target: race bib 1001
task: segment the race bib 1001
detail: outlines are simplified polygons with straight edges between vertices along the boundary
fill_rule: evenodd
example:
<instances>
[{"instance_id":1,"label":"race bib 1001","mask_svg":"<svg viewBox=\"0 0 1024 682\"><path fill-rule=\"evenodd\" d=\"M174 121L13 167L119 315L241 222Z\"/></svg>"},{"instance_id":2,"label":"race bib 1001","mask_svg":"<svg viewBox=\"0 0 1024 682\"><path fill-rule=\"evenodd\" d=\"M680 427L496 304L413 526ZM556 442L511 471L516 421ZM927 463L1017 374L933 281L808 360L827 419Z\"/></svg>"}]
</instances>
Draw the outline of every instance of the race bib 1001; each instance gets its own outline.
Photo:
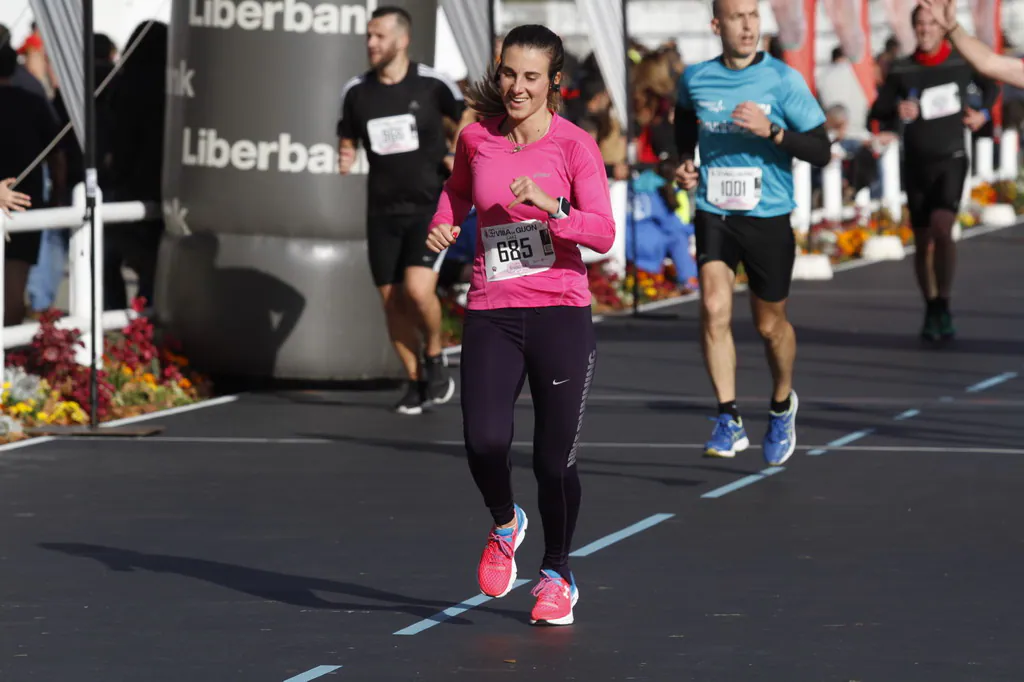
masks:
<instances>
[{"instance_id":1,"label":"race bib 1001","mask_svg":"<svg viewBox=\"0 0 1024 682\"><path fill-rule=\"evenodd\" d=\"M387 117L379 118L368 121L367 129L371 150L378 155L388 155L411 152L419 149L419 137L415 117L409 113Z\"/></svg>"},{"instance_id":2,"label":"race bib 1001","mask_svg":"<svg viewBox=\"0 0 1024 682\"><path fill-rule=\"evenodd\" d=\"M921 94L919 103L922 120L928 120L945 117L961 113L962 109L959 84L953 82L924 89Z\"/></svg>"},{"instance_id":3,"label":"race bib 1001","mask_svg":"<svg viewBox=\"0 0 1024 682\"><path fill-rule=\"evenodd\" d=\"M481 229L481 236L485 257L485 264L488 281L499 281L537 274L551 268L555 261L555 254L550 231L546 223L538 221L526 221L518 223L486 227Z\"/></svg>"},{"instance_id":4,"label":"race bib 1001","mask_svg":"<svg viewBox=\"0 0 1024 682\"><path fill-rule=\"evenodd\" d=\"M751 210L759 204L762 192L762 168L745 168L708 168L706 199L713 205L725 210L747 211Z\"/></svg>"}]
</instances>

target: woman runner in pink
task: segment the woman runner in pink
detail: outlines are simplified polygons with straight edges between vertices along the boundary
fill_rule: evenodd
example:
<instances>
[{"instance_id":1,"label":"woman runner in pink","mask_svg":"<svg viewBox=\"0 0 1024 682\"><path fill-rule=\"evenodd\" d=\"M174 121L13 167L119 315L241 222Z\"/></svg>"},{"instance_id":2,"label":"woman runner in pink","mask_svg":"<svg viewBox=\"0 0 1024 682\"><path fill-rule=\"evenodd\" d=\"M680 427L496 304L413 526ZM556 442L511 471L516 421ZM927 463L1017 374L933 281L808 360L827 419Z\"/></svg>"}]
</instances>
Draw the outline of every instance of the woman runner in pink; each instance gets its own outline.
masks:
<instances>
[{"instance_id":1,"label":"woman runner in pink","mask_svg":"<svg viewBox=\"0 0 1024 682\"><path fill-rule=\"evenodd\" d=\"M427 242L436 253L453 244L472 205L479 214L479 234L464 325L461 363L462 409L469 468L494 521L478 566L478 581L484 595L505 597L517 577L515 553L525 536L528 522L524 510L513 500L509 453L513 437L514 405L528 377L535 415L533 466L538 485L538 505L544 532L545 550L530 623L571 625L579 592L567 562L581 499L576 453L587 395L593 379L596 351L587 274L578 245L606 254L614 242L615 230L604 163L593 137L558 115L560 78L565 56L560 38L544 26L523 25L507 33L497 71L472 88L467 101L484 119L463 129L458 140L453 171L443 190Z\"/></svg>"}]
</instances>

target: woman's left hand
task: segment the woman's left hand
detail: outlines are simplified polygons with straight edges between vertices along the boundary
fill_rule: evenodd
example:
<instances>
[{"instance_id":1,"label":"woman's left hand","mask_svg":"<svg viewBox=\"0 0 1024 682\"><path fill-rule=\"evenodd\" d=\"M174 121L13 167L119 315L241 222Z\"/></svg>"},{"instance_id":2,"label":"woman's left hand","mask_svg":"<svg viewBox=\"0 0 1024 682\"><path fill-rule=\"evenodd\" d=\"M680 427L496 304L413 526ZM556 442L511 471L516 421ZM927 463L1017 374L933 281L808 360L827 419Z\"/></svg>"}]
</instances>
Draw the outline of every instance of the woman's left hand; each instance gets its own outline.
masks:
<instances>
[{"instance_id":1,"label":"woman's left hand","mask_svg":"<svg viewBox=\"0 0 1024 682\"><path fill-rule=\"evenodd\" d=\"M507 208L511 209L519 204L523 204L533 206L542 210L549 214L555 214L558 210L558 202L537 186L529 176L522 176L515 179L510 185L510 189L516 198Z\"/></svg>"}]
</instances>

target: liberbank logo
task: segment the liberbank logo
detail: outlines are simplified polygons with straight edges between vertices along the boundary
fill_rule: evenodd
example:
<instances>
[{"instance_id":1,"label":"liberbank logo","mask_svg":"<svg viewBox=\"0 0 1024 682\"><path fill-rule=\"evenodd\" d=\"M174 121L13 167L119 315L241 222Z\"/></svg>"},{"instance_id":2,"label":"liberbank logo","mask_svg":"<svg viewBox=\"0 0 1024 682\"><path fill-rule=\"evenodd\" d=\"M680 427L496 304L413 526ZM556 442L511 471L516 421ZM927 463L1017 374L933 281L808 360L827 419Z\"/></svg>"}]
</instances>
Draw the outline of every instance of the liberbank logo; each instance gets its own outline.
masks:
<instances>
[{"instance_id":1,"label":"liberbank logo","mask_svg":"<svg viewBox=\"0 0 1024 682\"><path fill-rule=\"evenodd\" d=\"M189 127L184 127L182 139L182 165L188 167L200 167L222 169L230 167L242 171L273 171L284 173L337 174L338 153L332 144L316 143L308 147L297 141L288 133L281 133L276 141L262 141L242 139L230 140L220 136L214 128L200 128L196 131ZM359 154L351 174L365 174L368 170L368 162L364 154Z\"/></svg>"},{"instance_id":2,"label":"liberbank logo","mask_svg":"<svg viewBox=\"0 0 1024 682\"><path fill-rule=\"evenodd\" d=\"M236 28L247 31L280 31L296 33L339 34L365 34L367 24L372 13L378 7L378 0L370 0L357 4L340 4L329 2L314 4L300 0L269 1L252 0L189 0L189 26L227 30Z\"/></svg>"}]
</instances>

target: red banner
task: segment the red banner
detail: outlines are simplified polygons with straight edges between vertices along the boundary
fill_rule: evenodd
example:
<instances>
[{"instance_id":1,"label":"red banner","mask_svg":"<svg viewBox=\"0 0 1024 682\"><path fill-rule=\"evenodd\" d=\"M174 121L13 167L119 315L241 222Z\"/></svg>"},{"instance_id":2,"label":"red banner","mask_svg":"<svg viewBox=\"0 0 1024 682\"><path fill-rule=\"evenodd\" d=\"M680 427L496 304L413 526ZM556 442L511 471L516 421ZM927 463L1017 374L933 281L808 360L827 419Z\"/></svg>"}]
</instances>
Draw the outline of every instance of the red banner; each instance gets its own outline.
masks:
<instances>
[{"instance_id":1,"label":"red banner","mask_svg":"<svg viewBox=\"0 0 1024 682\"><path fill-rule=\"evenodd\" d=\"M784 61L803 75L811 91L816 94L815 71L815 38L816 0L769 0L778 26L778 38L783 50Z\"/></svg>"}]
</instances>

